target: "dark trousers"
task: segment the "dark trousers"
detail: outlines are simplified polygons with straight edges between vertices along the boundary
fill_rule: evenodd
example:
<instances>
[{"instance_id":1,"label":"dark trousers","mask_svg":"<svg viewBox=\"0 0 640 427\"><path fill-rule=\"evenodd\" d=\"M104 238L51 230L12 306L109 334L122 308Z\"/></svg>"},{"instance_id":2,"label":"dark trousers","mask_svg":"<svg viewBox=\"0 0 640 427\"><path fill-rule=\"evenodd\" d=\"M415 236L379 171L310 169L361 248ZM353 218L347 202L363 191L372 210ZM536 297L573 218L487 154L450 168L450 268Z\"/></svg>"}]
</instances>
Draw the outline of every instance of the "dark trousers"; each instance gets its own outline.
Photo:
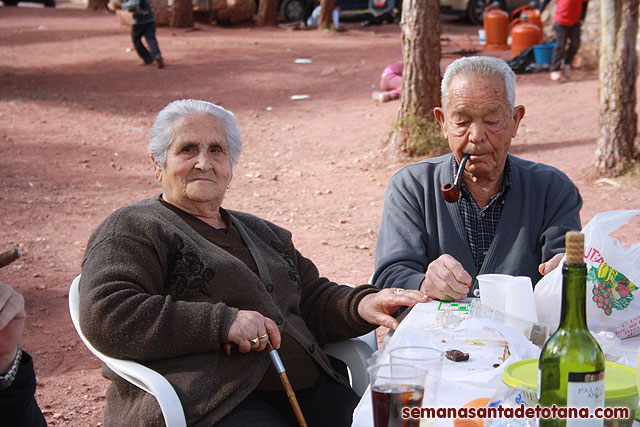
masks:
<instances>
[{"instance_id":1,"label":"dark trousers","mask_svg":"<svg viewBox=\"0 0 640 427\"><path fill-rule=\"evenodd\" d=\"M572 26L563 26L556 23L554 25L556 36L556 45L554 49L550 67L550 71L558 71L563 65L570 65L579 48L580 44L581 26L579 22Z\"/></svg>"},{"instance_id":2,"label":"dark trousers","mask_svg":"<svg viewBox=\"0 0 640 427\"><path fill-rule=\"evenodd\" d=\"M161 55L156 38L156 32L155 21L143 24L133 24L131 34L133 43L138 54L145 63L150 63L161 56ZM149 50L142 44L142 37L144 37L147 43Z\"/></svg>"},{"instance_id":3,"label":"dark trousers","mask_svg":"<svg viewBox=\"0 0 640 427\"><path fill-rule=\"evenodd\" d=\"M349 427L352 423L352 413L360 400L353 390L336 382L326 375L322 375L315 385L309 388L295 391L302 412L309 427ZM215 427L295 427L299 425L286 395L284 391L254 391L242 402L221 420Z\"/></svg>"}]
</instances>

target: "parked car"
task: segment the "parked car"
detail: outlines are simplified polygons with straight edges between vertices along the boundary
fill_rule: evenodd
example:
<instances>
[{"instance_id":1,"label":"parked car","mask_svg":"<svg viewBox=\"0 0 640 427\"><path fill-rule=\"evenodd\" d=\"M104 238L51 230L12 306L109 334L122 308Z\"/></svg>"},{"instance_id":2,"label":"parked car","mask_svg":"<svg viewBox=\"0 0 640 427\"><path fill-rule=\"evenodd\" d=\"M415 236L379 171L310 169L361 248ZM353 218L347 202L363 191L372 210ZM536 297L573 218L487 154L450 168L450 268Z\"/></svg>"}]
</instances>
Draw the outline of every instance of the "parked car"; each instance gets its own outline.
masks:
<instances>
[{"instance_id":1,"label":"parked car","mask_svg":"<svg viewBox=\"0 0 640 427\"><path fill-rule=\"evenodd\" d=\"M279 10L282 17L287 21L305 21L310 15L316 3L316 0L281 0L279 3Z\"/></svg>"},{"instance_id":2,"label":"parked car","mask_svg":"<svg viewBox=\"0 0 640 427\"><path fill-rule=\"evenodd\" d=\"M28 2L43 3L45 7L55 7L56 5L56 0L27 0ZM6 6L17 6L18 4L21 0L2 0L3 5Z\"/></svg>"},{"instance_id":3,"label":"parked car","mask_svg":"<svg viewBox=\"0 0 640 427\"><path fill-rule=\"evenodd\" d=\"M494 2L496 0L440 0L441 13L446 14L453 14L467 16L474 24L482 25L483 19L483 14L486 7ZM509 12L523 5L528 4L531 0L497 0L500 4L500 8Z\"/></svg>"},{"instance_id":4,"label":"parked car","mask_svg":"<svg viewBox=\"0 0 640 427\"><path fill-rule=\"evenodd\" d=\"M335 7L343 11L360 10L367 11L374 16L391 11L396 4L401 4L402 0L336 0ZM314 8L321 3L319 0L280 0L280 4L279 8L281 16L287 21L305 21L311 14Z\"/></svg>"}]
</instances>

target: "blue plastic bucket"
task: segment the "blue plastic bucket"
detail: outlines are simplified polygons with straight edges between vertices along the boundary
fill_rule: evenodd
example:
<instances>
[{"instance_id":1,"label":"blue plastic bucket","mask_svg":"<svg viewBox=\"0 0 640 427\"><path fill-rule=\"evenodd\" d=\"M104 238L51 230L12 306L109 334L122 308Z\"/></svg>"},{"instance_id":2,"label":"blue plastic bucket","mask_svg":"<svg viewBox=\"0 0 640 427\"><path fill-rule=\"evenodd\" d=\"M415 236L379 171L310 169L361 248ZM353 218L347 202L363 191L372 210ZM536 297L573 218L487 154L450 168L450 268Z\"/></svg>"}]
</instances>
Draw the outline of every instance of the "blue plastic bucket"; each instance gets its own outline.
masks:
<instances>
[{"instance_id":1,"label":"blue plastic bucket","mask_svg":"<svg viewBox=\"0 0 640 427\"><path fill-rule=\"evenodd\" d=\"M536 63L540 65L546 65L550 64L552 57L553 50L557 43L553 42L549 43L538 44L533 47L534 55Z\"/></svg>"}]
</instances>

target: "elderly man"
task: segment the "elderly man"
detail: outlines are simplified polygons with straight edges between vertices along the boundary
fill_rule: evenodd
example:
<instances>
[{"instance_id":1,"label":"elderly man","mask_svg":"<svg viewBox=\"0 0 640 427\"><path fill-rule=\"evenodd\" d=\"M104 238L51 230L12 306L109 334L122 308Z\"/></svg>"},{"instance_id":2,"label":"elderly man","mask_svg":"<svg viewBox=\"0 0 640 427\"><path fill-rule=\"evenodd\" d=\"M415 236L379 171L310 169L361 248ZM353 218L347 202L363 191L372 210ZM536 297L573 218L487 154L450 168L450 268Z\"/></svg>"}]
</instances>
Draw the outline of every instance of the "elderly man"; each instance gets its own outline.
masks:
<instances>
[{"instance_id":1,"label":"elderly man","mask_svg":"<svg viewBox=\"0 0 640 427\"><path fill-rule=\"evenodd\" d=\"M447 68L442 83L442 107L433 110L453 153L408 165L392 177L385 197L384 209L376 251L374 282L379 288L394 287L421 290L436 300L458 300L470 296L478 296L476 276L487 272L529 276L534 283L558 265L564 251L564 236L566 231L581 228L579 215L582 199L576 187L564 173L553 167L521 159L507 153L525 112L524 106L515 106L515 75L503 60L489 57L470 57L456 60ZM441 194L441 185L453 181L461 159L469 154L460 183L460 196L456 203L446 203Z\"/></svg>"}]
</instances>

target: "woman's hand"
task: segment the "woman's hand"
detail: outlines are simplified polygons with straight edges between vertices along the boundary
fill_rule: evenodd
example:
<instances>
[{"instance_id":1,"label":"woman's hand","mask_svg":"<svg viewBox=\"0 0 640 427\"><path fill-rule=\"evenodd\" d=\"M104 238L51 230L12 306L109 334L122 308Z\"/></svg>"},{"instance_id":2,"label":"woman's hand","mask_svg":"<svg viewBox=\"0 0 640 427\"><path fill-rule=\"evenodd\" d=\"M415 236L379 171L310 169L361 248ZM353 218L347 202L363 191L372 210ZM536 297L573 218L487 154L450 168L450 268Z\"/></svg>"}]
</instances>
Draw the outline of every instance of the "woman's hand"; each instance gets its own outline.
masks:
<instances>
[{"instance_id":1,"label":"woman's hand","mask_svg":"<svg viewBox=\"0 0 640 427\"><path fill-rule=\"evenodd\" d=\"M280 333L275 322L272 320L255 311L239 310L235 319L230 327L227 339L229 343L238 344L238 352L245 353L252 351L260 351L264 350L269 339L274 348L278 349L280 347L281 339Z\"/></svg>"},{"instance_id":2,"label":"woman's hand","mask_svg":"<svg viewBox=\"0 0 640 427\"><path fill-rule=\"evenodd\" d=\"M428 296L422 292L417 290L408 290L397 288L388 288L375 293L371 293L362 298L357 308L359 315L369 323L376 324L395 330L398 325L398 321L390 315L395 312L400 308L404 306L414 306L415 304L428 301Z\"/></svg>"}]
</instances>

